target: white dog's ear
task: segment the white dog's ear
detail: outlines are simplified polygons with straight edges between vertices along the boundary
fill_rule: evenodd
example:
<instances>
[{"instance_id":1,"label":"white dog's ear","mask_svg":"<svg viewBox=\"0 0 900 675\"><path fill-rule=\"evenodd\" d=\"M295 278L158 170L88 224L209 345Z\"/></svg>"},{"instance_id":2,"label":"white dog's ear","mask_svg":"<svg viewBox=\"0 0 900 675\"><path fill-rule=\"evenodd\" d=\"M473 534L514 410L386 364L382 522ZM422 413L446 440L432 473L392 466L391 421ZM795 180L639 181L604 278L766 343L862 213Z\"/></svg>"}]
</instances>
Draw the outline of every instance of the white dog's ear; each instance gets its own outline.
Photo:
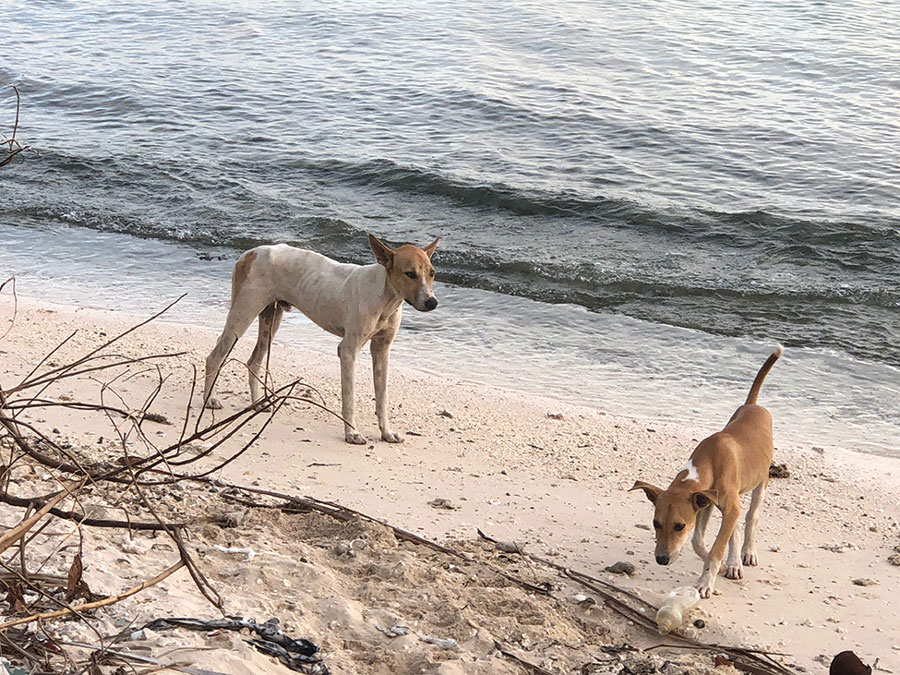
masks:
<instances>
[{"instance_id":1,"label":"white dog's ear","mask_svg":"<svg viewBox=\"0 0 900 675\"><path fill-rule=\"evenodd\" d=\"M393 261L394 251L385 245L376 237L372 234L368 235L370 247L378 263L388 268Z\"/></svg>"},{"instance_id":2,"label":"white dog's ear","mask_svg":"<svg viewBox=\"0 0 900 675\"><path fill-rule=\"evenodd\" d=\"M695 511L698 511L709 506L712 504L718 505L718 492L715 490L706 490L704 491L692 493L691 502Z\"/></svg>"},{"instance_id":3,"label":"white dog's ear","mask_svg":"<svg viewBox=\"0 0 900 675\"><path fill-rule=\"evenodd\" d=\"M424 252L431 258L433 254L440 239L438 236L432 243L427 246L423 248Z\"/></svg>"},{"instance_id":4,"label":"white dog's ear","mask_svg":"<svg viewBox=\"0 0 900 675\"><path fill-rule=\"evenodd\" d=\"M631 491L639 489L644 491L649 501L655 503L659 495L663 491L657 487L642 481L636 481L633 487L628 490Z\"/></svg>"}]
</instances>

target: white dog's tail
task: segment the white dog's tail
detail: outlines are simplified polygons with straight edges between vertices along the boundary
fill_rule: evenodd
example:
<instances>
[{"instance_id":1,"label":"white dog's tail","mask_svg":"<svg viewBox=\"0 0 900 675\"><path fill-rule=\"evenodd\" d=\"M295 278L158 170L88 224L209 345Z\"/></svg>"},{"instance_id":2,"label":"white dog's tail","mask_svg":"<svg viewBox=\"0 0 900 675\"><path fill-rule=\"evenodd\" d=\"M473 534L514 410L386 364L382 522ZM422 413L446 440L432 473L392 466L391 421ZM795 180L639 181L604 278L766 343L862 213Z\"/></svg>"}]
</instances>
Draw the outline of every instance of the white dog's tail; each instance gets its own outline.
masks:
<instances>
[{"instance_id":1,"label":"white dog's tail","mask_svg":"<svg viewBox=\"0 0 900 675\"><path fill-rule=\"evenodd\" d=\"M756 404L761 387L765 378L777 360L782 356L784 351L783 347L779 344L769 356L760 369L754 380L745 403L745 405Z\"/></svg>"}]
</instances>

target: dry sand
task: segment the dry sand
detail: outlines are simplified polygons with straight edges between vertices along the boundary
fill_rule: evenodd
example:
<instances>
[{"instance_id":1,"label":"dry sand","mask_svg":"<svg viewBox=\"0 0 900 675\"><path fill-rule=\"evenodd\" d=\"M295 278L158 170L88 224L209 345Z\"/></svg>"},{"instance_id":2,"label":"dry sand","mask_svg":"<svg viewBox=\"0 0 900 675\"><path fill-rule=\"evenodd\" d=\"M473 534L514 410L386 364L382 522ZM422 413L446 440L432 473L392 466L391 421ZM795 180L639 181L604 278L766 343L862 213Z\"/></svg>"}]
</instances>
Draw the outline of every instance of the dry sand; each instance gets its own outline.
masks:
<instances>
[{"instance_id":1,"label":"dry sand","mask_svg":"<svg viewBox=\"0 0 900 675\"><path fill-rule=\"evenodd\" d=\"M626 492L636 478L665 484L683 463L698 439L720 428L746 393L742 388L703 429L615 417L597 410L440 379L396 362L392 364L391 394L394 428L406 436L404 444L346 445L339 420L314 407L293 402L278 414L254 448L219 473L223 480L338 502L434 540L449 541L479 557L497 556L476 540L475 527L499 539L519 541L534 553L631 589L655 603L671 588L695 582L702 563L688 551L672 567L660 568L652 560L651 507L641 494ZM606 612L568 602L575 590L563 587L552 600L534 596L410 544L399 544L387 530L363 523L343 525L317 514L289 515L254 510L240 515L238 527L222 528L214 518L223 507L216 494L196 488L169 505L174 513L202 512L212 520L195 524L192 546L232 612L263 620L277 615L293 635L318 642L335 673L520 673L524 670L491 650L493 637L510 643L532 661L559 672L577 672L582 664L609 658L599 646L623 642L645 646L655 642ZM792 477L772 480L762 514L759 538L760 567L747 569L741 582L718 578L716 594L697 610L707 626L694 634L701 639L788 653L788 661L812 672L828 672L821 660L849 648L887 672L900 672L900 613L896 601L900 568L887 562L900 542L900 462L887 458L778 446L777 429L791 421L776 419L776 462L787 463ZM63 363L142 319L21 299L15 327L0 343L0 384L8 388L71 332L79 331L52 360ZM128 355L184 351L162 366L168 379L152 410L178 421L184 416L194 366L200 368L217 335L201 327L157 321L125 339L116 350ZM91 531L86 542L85 578L94 591L112 593L152 576L174 560L166 542L141 535L127 542L118 533ZM178 652L183 660L225 673L289 672L230 634L211 639L179 631L141 636L130 648L150 647L154 656L180 645L229 647L217 650ZM215 617L181 571L157 587L98 614L108 632L163 616ZM333 410L340 407L337 357L303 350L275 340L272 369L276 384L303 377ZM101 418L48 409L32 421L81 447L96 446L109 425ZM220 417L248 403L245 368L235 359L219 379ZM363 355L358 374L358 418L364 434L378 439L368 359ZM85 376L45 392L51 398L98 401L100 384ZM136 408L156 384L156 375L149 371L115 383L117 392ZM459 649L443 650L413 634L389 639L374 627L400 623L422 634L458 640ZM20 484L29 495L49 492L40 471ZM630 578L603 572L616 561L633 562L637 572ZM177 437L177 426L154 425L160 441ZM246 360L253 343L249 336L239 343L235 358ZM702 672L703 659L682 661L681 672ZM11 526L22 511L3 508L0 523ZM504 559L524 576L545 574ZM64 573L71 556L59 555L51 563ZM11 316L11 298L1 298L0 316ZM617 656L612 664L588 672L621 672ZM430 500L449 499L454 509L434 509ZM260 555L222 552L219 548L253 549ZM345 555L350 542L359 542L355 558ZM540 394L540 373L533 373L535 392ZM71 532L71 525L58 523L55 532ZM92 637L72 624L81 641Z\"/></svg>"}]
</instances>

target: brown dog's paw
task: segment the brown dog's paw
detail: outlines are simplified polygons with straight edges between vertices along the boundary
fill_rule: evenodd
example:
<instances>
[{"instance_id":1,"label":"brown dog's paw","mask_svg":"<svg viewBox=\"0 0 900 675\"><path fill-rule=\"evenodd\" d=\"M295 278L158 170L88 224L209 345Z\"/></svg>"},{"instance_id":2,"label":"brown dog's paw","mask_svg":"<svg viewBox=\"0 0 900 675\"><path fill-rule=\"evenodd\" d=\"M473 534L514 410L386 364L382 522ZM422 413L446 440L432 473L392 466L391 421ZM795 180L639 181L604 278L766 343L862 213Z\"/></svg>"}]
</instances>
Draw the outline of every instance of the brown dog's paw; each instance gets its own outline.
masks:
<instances>
[{"instance_id":1,"label":"brown dog's paw","mask_svg":"<svg viewBox=\"0 0 900 675\"><path fill-rule=\"evenodd\" d=\"M701 598L709 598L712 594L714 587L716 578L716 574L707 569L703 573L695 586L699 593Z\"/></svg>"},{"instance_id":2,"label":"brown dog's paw","mask_svg":"<svg viewBox=\"0 0 900 675\"><path fill-rule=\"evenodd\" d=\"M742 556L742 562L744 566L758 566L758 557L756 552L745 552Z\"/></svg>"},{"instance_id":3,"label":"brown dog's paw","mask_svg":"<svg viewBox=\"0 0 900 675\"><path fill-rule=\"evenodd\" d=\"M358 445L363 445L367 443L366 438L361 434L357 432L347 432L345 435L345 441L348 443Z\"/></svg>"},{"instance_id":4,"label":"brown dog's paw","mask_svg":"<svg viewBox=\"0 0 900 675\"><path fill-rule=\"evenodd\" d=\"M725 575L726 578L735 580L743 578L742 567L741 563L736 565L727 565Z\"/></svg>"},{"instance_id":5,"label":"brown dog's paw","mask_svg":"<svg viewBox=\"0 0 900 675\"><path fill-rule=\"evenodd\" d=\"M391 431L387 431L382 433L382 440L389 443L401 443L405 440L401 435L395 432Z\"/></svg>"}]
</instances>

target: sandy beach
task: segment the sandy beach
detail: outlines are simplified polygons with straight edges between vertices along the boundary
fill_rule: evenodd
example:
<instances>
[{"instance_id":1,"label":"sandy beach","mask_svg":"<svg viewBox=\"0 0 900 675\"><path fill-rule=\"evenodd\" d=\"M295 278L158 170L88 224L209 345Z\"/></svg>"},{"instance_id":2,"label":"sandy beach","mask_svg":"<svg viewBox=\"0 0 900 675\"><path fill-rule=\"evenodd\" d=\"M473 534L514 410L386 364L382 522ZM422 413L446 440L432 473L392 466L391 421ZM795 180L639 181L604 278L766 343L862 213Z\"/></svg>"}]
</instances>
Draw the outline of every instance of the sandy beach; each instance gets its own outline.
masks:
<instances>
[{"instance_id":1,"label":"sandy beach","mask_svg":"<svg viewBox=\"0 0 900 675\"><path fill-rule=\"evenodd\" d=\"M6 9L0 98L0 675L288 675L860 675L870 668L829 670L837 654L857 656L876 673L900 673L900 195L897 54L900 3L592 3L580 1L485 3L214 3L127 1L13 3ZM659 522L646 495L729 458L687 458L746 401L755 374L773 363L758 400L774 418L774 460L755 536L759 565L717 577L712 595L692 544L657 565L654 530L676 532L692 515L661 503ZM380 260L407 304L390 356L391 444L380 439L369 347L357 359L354 445L344 442L338 340L296 309L286 314L265 363L265 398L251 406L247 364L258 332L253 324L224 363L215 392L222 408L202 409L203 368L228 314L248 318L266 301L303 306L351 346L359 325L393 321L367 294L380 292ZM657 612L674 590L699 586L705 597L668 633L658 630ZM732 516L724 472L705 495ZM336 268L312 255L262 247L278 243L327 256ZM713 508L706 543L718 534L722 516ZM759 484L768 456L750 472Z\"/></svg>"},{"instance_id":2,"label":"sandy beach","mask_svg":"<svg viewBox=\"0 0 900 675\"><path fill-rule=\"evenodd\" d=\"M671 568L654 564L650 506L641 493L626 492L637 478L666 485L699 439L719 429L747 392L741 388L704 427L652 423L541 397L541 373L531 373L533 397L434 377L403 361L391 363L392 421L406 442L394 446L378 440L368 352L364 351L358 374L358 421L371 444L345 445L340 421L322 409L295 401L282 408L251 450L216 474L221 480L337 502L422 536L484 554L475 528L501 540L517 542L536 554L629 589L655 604L672 588L695 582L702 562L687 551ZM525 670L492 652L489 637L520 635L519 646L552 672L571 672L611 636L647 647L654 639L627 625L588 617L589 611L566 600L566 590L550 601L507 588L478 606L426 558L368 525L348 534L322 516L249 511L233 531L198 522L194 544L210 580L227 590L227 611L263 620L276 615L296 634L322 645L325 660L335 673L517 673ZM761 517L759 537L760 567L746 569L743 581L718 578L715 596L702 602L697 614L706 628L689 630L703 640L785 653L785 663L813 672L826 672L831 656L849 648L884 672L900 672L900 613L894 600L900 581L900 568L887 561L900 545L900 462L887 458L779 444L778 429L792 422L775 418L776 462L786 464L791 476L772 479ZM0 343L0 384L8 389L72 332L76 334L51 358L58 363L87 351L146 317L61 306L20 296L14 327ZM192 380L217 336L206 327L166 322L163 317L117 343L117 354L181 353L162 362L165 383L151 410L173 421L184 419ZM126 543L119 534L88 531L84 573L90 587L110 594L159 569L153 540L140 534ZM102 615L111 628L126 617L138 624L160 616L215 617L215 613L184 577L176 576ZM301 377L331 410L340 407L337 357L275 340L270 371L277 386ZM231 673L289 672L233 637L220 636L216 644L226 650L188 652L193 663ZM104 432L95 417L47 407L31 422L81 446L97 445ZM253 344L249 334L239 344L218 383L225 416L249 403L244 362ZM419 620L421 632L457 639L459 649L445 651L412 635L388 638L374 626ZM49 399L97 401L101 383L85 375L43 392ZM153 390L157 373L147 371L115 382L116 394L135 408ZM337 563L353 568L353 583L333 569L334 545L348 539L369 542L357 559ZM445 609L443 623L410 600L429 590ZM141 637L157 652L190 639L180 633ZM178 438L177 424L147 427L161 441ZM219 507L198 492L185 499L210 515ZM635 565L633 576L613 575L603 569L621 560ZM2 295L0 311L6 326L14 310L11 295ZM12 527L22 511L3 507L2 524ZM49 492L35 475L34 495ZM684 672L701 672L702 661L691 662ZM242 554L226 549L252 549L261 555ZM452 508L434 508L440 498Z\"/></svg>"}]
</instances>

